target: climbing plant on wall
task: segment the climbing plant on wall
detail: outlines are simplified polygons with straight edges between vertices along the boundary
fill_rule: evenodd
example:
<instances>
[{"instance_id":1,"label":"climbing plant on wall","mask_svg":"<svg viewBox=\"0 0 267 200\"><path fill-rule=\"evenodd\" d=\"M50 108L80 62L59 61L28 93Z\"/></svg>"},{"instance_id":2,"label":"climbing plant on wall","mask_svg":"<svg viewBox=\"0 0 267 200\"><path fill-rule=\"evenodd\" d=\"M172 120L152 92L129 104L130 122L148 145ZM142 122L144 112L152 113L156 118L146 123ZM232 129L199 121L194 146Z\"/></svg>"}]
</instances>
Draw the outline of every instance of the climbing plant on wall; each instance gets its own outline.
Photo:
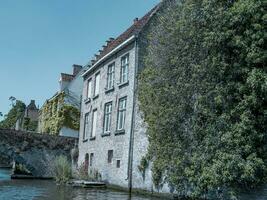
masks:
<instances>
[{"instance_id":1,"label":"climbing plant on wall","mask_svg":"<svg viewBox=\"0 0 267 200\"><path fill-rule=\"evenodd\" d=\"M218 189L232 192L239 188L252 188L266 181L267 173L267 78L266 55L266 22L267 16L263 1L259 0L221 1L217 0L201 1L188 0L182 1L159 17L146 58L146 67L139 77L140 84L139 97L145 120L148 124L149 154L153 161L153 178L155 185L159 186L163 183L167 183L183 194L192 189L192 196L202 197Z\"/></svg>"},{"instance_id":2,"label":"climbing plant on wall","mask_svg":"<svg viewBox=\"0 0 267 200\"><path fill-rule=\"evenodd\" d=\"M47 101L43 107L41 111L41 120L42 132L54 134L58 134L61 128L64 127L71 128L69 129L79 130L79 123L80 113L79 109L71 105L65 104L64 102L65 94L63 91L51 100Z\"/></svg>"}]
</instances>

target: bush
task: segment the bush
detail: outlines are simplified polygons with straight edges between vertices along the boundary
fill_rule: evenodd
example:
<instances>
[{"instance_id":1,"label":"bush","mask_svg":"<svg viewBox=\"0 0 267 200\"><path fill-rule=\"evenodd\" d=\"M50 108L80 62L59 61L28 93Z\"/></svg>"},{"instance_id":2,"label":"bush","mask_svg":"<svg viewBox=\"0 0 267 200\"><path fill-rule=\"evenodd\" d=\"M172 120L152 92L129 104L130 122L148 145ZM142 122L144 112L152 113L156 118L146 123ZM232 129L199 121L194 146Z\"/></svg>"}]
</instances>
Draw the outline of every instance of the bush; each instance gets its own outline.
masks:
<instances>
[{"instance_id":1,"label":"bush","mask_svg":"<svg viewBox=\"0 0 267 200\"><path fill-rule=\"evenodd\" d=\"M59 156L58 158L57 156L54 162L54 173L57 184L58 183L63 184L61 183L66 183L71 179L72 175L72 171L71 164L65 156Z\"/></svg>"},{"instance_id":2,"label":"bush","mask_svg":"<svg viewBox=\"0 0 267 200\"><path fill-rule=\"evenodd\" d=\"M102 178L100 172L99 174L98 170L92 169L88 170L90 171L88 172L85 166L85 163L82 163L78 168L74 175L75 178L80 180L91 181L101 181Z\"/></svg>"}]
</instances>

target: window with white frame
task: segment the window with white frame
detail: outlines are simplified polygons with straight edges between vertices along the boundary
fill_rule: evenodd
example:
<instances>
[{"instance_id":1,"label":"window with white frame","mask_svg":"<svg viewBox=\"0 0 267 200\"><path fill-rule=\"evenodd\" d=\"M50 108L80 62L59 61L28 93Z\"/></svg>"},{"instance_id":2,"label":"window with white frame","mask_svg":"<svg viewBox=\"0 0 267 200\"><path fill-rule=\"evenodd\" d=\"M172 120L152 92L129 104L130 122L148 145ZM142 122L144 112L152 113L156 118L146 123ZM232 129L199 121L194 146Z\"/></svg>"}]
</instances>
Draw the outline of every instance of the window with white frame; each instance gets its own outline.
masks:
<instances>
[{"instance_id":1,"label":"window with white frame","mask_svg":"<svg viewBox=\"0 0 267 200\"><path fill-rule=\"evenodd\" d=\"M89 79L87 83L87 99L88 99L92 97L92 79Z\"/></svg>"},{"instance_id":2,"label":"window with white frame","mask_svg":"<svg viewBox=\"0 0 267 200\"><path fill-rule=\"evenodd\" d=\"M100 81L100 73L97 73L95 77L95 83L94 92L94 96L95 96L99 95Z\"/></svg>"},{"instance_id":3,"label":"window with white frame","mask_svg":"<svg viewBox=\"0 0 267 200\"><path fill-rule=\"evenodd\" d=\"M112 107L112 102L107 103L105 104L104 113L104 133L109 133L111 130L111 123Z\"/></svg>"},{"instance_id":4,"label":"window with white frame","mask_svg":"<svg viewBox=\"0 0 267 200\"><path fill-rule=\"evenodd\" d=\"M92 126L91 133L90 137L93 138L96 136L96 132L97 122L97 110L95 110L93 111L92 120Z\"/></svg>"},{"instance_id":5,"label":"window with white frame","mask_svg":"<svg viewBox=\"0 0 267 200\"><path fill-rule=\"evenodd\" d=\"M108 65L107 74L107 90L112 89L114 86L115 68L115 63L111 63L113 64Z\"/></svg>"},{"instance_id":6,"label":"window with white frame","mask_svg":"<svg viewBox=\"0 0 267 200\"><path fill-rule=\"evenodd\" d=\"M124 130L125 120L126 115L126 111L127 97L123 97L125 98L121 98L119 101L118 112L117 127L117 130Z\"/></svg>"},{"instance_id":7,"label":"window with white frame","mask_svg":"<svg viewBox=\"0 0 267 200\"><path fill-rule=\"evenodd\" d=\"M88 138L89 128L89 113L86 113L84 119L84 127L83 140L86 140Z\"/></svg>"},{"instance_id":8,"label":"window with white frame","mask_svg":"<svg viewBox=\"0 0 267 200\"><path fill-rule=\"evenodd\" d=\"M121 60L121 68L120 79L120 83L124 83L128 81L128 77L129 63L129 54L126 54L128 55L122 57Z\"/></svg>"}]
</instances>

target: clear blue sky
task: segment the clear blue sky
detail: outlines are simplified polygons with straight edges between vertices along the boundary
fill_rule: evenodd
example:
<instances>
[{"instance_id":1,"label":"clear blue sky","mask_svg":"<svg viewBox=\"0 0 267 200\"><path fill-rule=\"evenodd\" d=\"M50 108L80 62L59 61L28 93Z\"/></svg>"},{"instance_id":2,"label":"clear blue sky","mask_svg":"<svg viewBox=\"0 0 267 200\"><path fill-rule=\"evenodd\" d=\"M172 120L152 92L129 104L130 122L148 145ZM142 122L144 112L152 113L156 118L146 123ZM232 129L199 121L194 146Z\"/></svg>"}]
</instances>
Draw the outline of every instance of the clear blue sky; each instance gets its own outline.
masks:
<instances>
[{"instance_id":1,"label":"clear blue sky","mask_svg":"<svg viewBox=\"0 0 267 200\"><path fill-rule=\"evenodd\" d=\"M0 112L7 113L10 108L10 103L8 99L11 95L28 104L31 99L35 99L40 106L58 90L58 82L60 73L63 72L71 73L71 67L73 63L85 65L102 46L109 37L116 37L133 23L134 17L141 17L161 0L0 0Z\"/></svg>"}]
</instances>

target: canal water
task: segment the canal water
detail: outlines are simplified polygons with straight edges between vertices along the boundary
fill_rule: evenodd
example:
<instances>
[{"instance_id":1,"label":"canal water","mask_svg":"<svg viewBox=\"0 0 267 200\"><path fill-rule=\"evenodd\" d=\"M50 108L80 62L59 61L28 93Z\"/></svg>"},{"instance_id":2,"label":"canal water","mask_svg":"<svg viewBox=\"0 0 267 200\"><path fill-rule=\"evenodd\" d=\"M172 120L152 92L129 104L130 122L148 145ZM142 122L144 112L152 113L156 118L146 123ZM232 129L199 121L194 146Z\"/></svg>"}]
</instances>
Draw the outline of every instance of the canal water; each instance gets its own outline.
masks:
<instances>
[{"instance_id":1,"label":"canal water","mask_svg":"<svg viewBox=\"0 0 267 200\"><path fill-rule=\"evenodd\" d=\"M0 200L119 200L158 200L160 199L140 196L136 196L134 195L130 197L128 193L121 192L105 189L96 189L74 188L70 186L57 186L53 181L43 180L10 180L10 169L0 169ZM263 187L251 193L245 193L241 196L240 200L267 200L267 187Z\"/></svg>"},{"instance_id":2,"label":"canal water","mask_svg":"<svg viewBox=\"0 0 267 200\"><path fill-rule=\"evenodd\" d=\"M119 200L159 200L156 198L151 198L140 196L132 196L130 197L128 193L115 191L106 189L96 189L74 188L70 186L57 186L53 181L47 180L10 180L10 170L6 169L0 169L0 200Z\"/></svg>"}]
</instances>

